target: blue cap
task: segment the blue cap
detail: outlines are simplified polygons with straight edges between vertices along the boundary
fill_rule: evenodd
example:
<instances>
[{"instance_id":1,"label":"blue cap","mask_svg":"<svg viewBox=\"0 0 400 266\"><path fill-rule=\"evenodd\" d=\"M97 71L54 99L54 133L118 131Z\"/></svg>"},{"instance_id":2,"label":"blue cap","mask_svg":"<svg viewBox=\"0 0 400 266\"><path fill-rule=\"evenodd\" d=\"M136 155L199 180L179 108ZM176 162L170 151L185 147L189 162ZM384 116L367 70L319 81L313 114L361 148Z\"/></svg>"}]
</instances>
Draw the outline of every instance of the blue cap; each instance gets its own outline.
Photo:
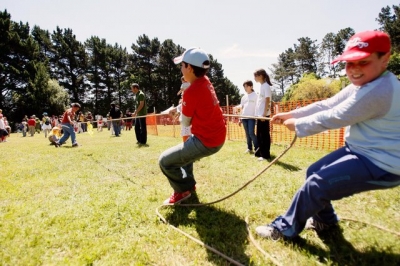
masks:
<instances>
[{"instance_id":1,"label":"blue cap","mask_svg":"<svg viewBox=\"0 0 400 266\"><path fill-rule=\"evenodd\" d=\"M200 48L194 47L185 51L181 56L177 57L173 60L175 64L178 64L182 62L185 62L191 65L199 67L204 69L208 69L210 66L210 61L208 56L206 52Z\"/></svg>"}]
</instances>

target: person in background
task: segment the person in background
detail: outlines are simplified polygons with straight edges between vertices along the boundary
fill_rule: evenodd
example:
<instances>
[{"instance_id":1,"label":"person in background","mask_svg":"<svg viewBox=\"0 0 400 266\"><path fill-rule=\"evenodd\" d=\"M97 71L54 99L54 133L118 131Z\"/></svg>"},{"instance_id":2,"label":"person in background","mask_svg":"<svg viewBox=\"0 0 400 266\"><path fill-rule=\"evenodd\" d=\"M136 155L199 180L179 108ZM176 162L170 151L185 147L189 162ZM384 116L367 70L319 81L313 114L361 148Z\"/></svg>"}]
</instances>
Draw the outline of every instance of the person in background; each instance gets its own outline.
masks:
<instances>
[{"instance_id":1,"label":"person in background","mask_svg":"<svg viewBox=\"0 0 400 266\"><path fill-rule=\"evenodd\" d=\"M22 122L21 123L21 130L23 137L27 137L26 136L28 125L26 118L23 118Z\"/></svg>"},{"instance_id":2,"label":"person in background","mask_svg":"<svg viewBox=\"0 0 400 266\"><path fill-rule=\"evenodd\" d=\"M111 117L112 121L112 126L116 137L119 137L121 128L120 126L121 122L122 113L117 105L113 102L112 104L111 102L111 107L109 111L109 116Z\"/></svg>"},{"instance_id":3,"label":"person in background","mask_svg":"<svg viewBox=\"0 0 400 266\"><path fill-rule=\"evenodd\" d=\"M48 132L49 134L52 128L51 124L51 120L47 113L48 112L44 112L43 114L42 123L42 129L45 135L45 138L47 138Z\"/></svg>"},{"instance_id":4,"label":"person in background","mask_svg":"<svg viewBox=\"0 0 400 266\"><path fill-rule=\"evenodd\" d=\"M97 131L100 132L102 131L103 123L103 116L99 115L97 117Z\"/></svg>"},{"instance_id":5,"label":"person in background","mask_svg":"<svg viewBox=\"0 0 400 266\"><path fill-rule=\"evenodd\" d=\"M3 115L4 114L0 113L0 142L7 142L6 138L9 134L6 128L6 124L5 124Z\"/></svg>"},{"instance_id":6,"label":"person in background","mask_svg":"<svg viewBox=\"0 0 400 266\"><path fill-rule=\"evenodd\" d=\"M75 121L74 121L76 114L76 113L79 109L81 107L79 103L72 103L70 108L65 111L62 119L61 124L63 132L63 134L59 141L55 142L55 147L57 148L65 143L66 139L67 141L69 137L71 137L72 147L77 147L79 146L77 142L76 141L76 136L74 128Z\"/></svg>"},{"instance_id":7,"label":"person in background","mask_svg":"<svg viewBox=\"0 0 400 266\"><path fill-rule=\"evenodd\" d=\"M35 134L35 130L36 124L35 115L32 115L28 121L27 120L28 125L29 133L32 138Z\"/></svg>"},{"instance_id":8,"label":"person in background","mask_svg":"<svg viewBox=\"0 0 400 266\"><path fill-rule=\"evenodd\" d=\"M87 132L89 122L91 125L93 121L93 116L91 112L88 112L85 118L85 122L87 122L82 124L85 124L85 132Z\"/></svg>"},{"instance_id":9,"label":"person in background","mask_svg":"<svg viewBox=\"0 0 400 266\"><path fill-rule=\"evenodd\" d=\"M36 133L40 134L41 130L41 122L39 118L35 116L35 133Z\"/></svg>"},{"instance_id":10,"label":"person in background","mask_svg":"<svg viewBox=\"0 0 400 266\"><path fill-rule=\"evenodd\" d=\"M175 120L177 116L181 126L181 136L184 143L190 136L191 134L191 126L186 126L182 124L182 104L183 94L186 89L190 86L190 83L185 80L184 76L182 76L181 79L182 85L181 83L180 89L177 94L177 95L181 95L181 98L178 105L170 110L169 113L172 116L176 116L173 118L175 122Z\"/></svg>"},{"instance_id":11,"label":"person in background","mask_svg":"<svg viewBox=\"0 0 400 266\"><path fill-rule=\"evenodd\" d=\"M174 59L175 64L181 63L181 71L186 81L190 83L190 87L186 89L183 95L182 108L182 125L188 127L190 125L192 134L186 141L168 149L161 154L159 158L159 163L161 171L167 178L174 192L169 198L164 201L164 204L178 204L191 196L191 191L194 191L196 183L193 172L193 163L198 160L216 153L221 149L225 141L226 133L226 127L222 111L213 86L206 75L207 71L210 66L210 60L206 52L199 48L190 48L184 52L184 54Z\"/></svg>"},{"instance_id":12,"label":"person in background","mask_svg":"<svg viewBox=\"0 0 400 266\"><path fill-rule=\"evenodd\" d=\"M364 31L353 35L347 43L343 53L331 62L344 61L346 74L351 83L331 98L321 101L287 112L280 113L273 116L272 123L282 124L290 130L296 132L297 137L304 137L316 134L327 130L346 127L345 140L345 146L329 154L310 166L306 173L306 181L293 197L290 207L286 212L267 225L257 227L256 231L259 236L274 239L295 239L303 229L312 229L318 232L327 231L337 227L339 220L332 205L332 200L337 200L366 191L392 188L400 185L400 82L396 76L387 70L390 58L391 42L388 34L380 31Z\"/></svg>"},{"instance_id":13,"label":"person in background","mask_svg":"<svg viewBox=\"0 0 400 266\"><path fill-rule=\"evenodd\" d=\"M241 99L240 107L242 111L241 114L243 116L255 116L255 110L257 98L257 94L253 91L253 82L249 80L242 83L246 93ZM239 127L242 123L245 132L247 143L247 149L244 153L252 154L259 149L257 137L255 133L255 128L256 120L251 118L241 118L239 122ZM254 145L254 151L252 150Z\"/></svg>"},{"instance_id":14,"label":"person in background","mask_svg":"<svg viewBox=\"0 0 400 266\"><path fill-rule=\"evenodd\" d=\"M59 126L54 126L56 127L53 127L49 134L48 138L50 142L50 145L56 145L57 142L59 142L61 135L61 128L57 127Z\"/></svg>"},{"instance_id":15,"label":"person in background","mask_svg":"<svg viewBox=\"0 0 400 266\"><path fill-rule=\"evenodd\" d=\"M147 143L147 133L146 120L147 110L147 106L144 93L140 89L138 84L134 82L131 86L131 90L135 95L135 111L132 115L133 117L140 116L136 118L135 119L135 132L138 146L139 145L146 145Z\"/></svg>"},{"instance_id":16,"label":"person in background","mask_svg":"<svg viewBox=\"0 0 400 266\"><path fill-rule=\"evenodd\" d=\"M78 133L79 133L83 132L82 133L87 131L87 124L85 123L86 121L86 119L83 113L80 111L78 114L78 120L77 118L79 125L80 123L80 131L78 128Z\"/></svg>"},{"instance_id":17,"label":"person in background","mask_svg":"<svg viewBox=\"0 0 400 266\"><path fill-rule=\"evenodd\" d=\"M268 75L264 69L259 69L254 72L255 81L262 85L255 91L257 95L256 107L255 112L255 116L266 118L269 118L271 113L271 102L272 92L270 87L272 84ZM257 124L257 139L259 147L258 151L255 154L259 161L268 160L270 159L270 146L271 142L270 135L270 124L269 120L262 119L258 119Z\"/></svg>"},{"instance_id":18,"label":"person in background","mask_svg":"<svg viewBox=\"0 0 400 266\"><path fill-rule=\"evenodd\" d=\"M132 127L132 120L133 122L132 113L128 110L127 109L125 116L124 115L125 121L125 131L129 130L130 131Z\"/></svg>"}]
</instances>

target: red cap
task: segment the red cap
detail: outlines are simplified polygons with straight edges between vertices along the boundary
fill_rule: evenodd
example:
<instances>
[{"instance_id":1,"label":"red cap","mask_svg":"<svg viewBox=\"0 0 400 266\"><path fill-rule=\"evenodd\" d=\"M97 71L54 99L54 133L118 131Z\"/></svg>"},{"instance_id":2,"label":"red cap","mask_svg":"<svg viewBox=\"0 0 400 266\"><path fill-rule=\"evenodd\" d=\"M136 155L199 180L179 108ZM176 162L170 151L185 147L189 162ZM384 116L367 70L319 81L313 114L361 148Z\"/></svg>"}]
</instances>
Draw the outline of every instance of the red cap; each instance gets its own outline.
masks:
<instances>
[{"instance_id":1,"label":"red cap","mask_svg":"<svg viewBox=\"0 0 400 266\"><path fill-rule=\"evenodd\" d=\"M389 35L383 32L379 31L365 31L356 34L351 37L347 43L343 53L332 61L331 64L333 64L339 61L354 61L362 59L367 57L376 52L381 52L385 53L390 52L391 44Z\"/></svg>"}]
</instances>

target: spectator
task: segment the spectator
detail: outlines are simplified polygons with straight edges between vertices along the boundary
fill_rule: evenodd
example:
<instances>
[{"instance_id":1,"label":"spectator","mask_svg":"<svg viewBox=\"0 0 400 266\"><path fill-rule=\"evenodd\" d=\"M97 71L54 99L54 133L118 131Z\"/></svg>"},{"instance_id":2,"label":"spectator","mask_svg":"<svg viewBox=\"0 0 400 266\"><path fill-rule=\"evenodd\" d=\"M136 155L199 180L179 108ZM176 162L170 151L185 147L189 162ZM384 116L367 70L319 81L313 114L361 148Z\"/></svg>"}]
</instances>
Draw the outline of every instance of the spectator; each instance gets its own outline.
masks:
<instances>
[{"instance_id":1,"label":"spectator","mask_svg":"<svg viewBox=\"0 0 400 266\"><path fill-rule=\"evenodd\" d=\"M35 134L35 130L36 124L35 115L32 115L28 120L27 122L30 136L33 137Z\"/></svg>"},{"instance_id":2,"label":"spectator","mask_svg":"<svg viewBox=\"0 0 400 266\"><path fill-rule=\"evenodd\" d=\"M140 117L135 118L135 132L138 146L139 145L146 145L147 143L147 130L146 123L147 107L144 93L140 89L138 84L134 82L131 86L131 90L135 95L135 111L132 116L134 117L138 116Z\"/></svg>"}]
</instances>

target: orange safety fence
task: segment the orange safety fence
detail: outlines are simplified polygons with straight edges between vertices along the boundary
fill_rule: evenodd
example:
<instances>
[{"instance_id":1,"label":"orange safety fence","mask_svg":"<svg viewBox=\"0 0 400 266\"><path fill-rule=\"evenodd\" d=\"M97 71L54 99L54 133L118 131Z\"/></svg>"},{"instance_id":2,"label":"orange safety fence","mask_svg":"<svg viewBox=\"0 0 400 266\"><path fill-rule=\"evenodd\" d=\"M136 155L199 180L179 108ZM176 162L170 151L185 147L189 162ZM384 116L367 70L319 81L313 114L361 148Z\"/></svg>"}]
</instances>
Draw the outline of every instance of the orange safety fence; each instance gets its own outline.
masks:
<instances>
[{"instance_id":1,"label":"orange safety fence","mask_svg":"<svg viewBox=\"0 0 400 266\"><path fill-rule=\"evenodd\" d=\"M334 130L330 130L311 136L297 139L294 146L324 150L335 150L343 146L344 146L344 128ZM166 136L180 138L180 122L176 119L174 120L171 116L158 114L156 115L148 114L146 119L147 127L147 131L149 135ZM270 123L271 143L281 145L289 144L294 136L294 132L289 131L285 126ZM243 126L239 126L239 118L233 117L227 117L225 118L227 125L227 135L225 139L235 141L246 141L245 134ZM281 103L273 103L273 113L290 111L298 107L307 105L318 100L306 100L302 101ZM223 106L222 109L224 114L240 114L240 110L234 106Z\"/></svg>"}]
</instances>

